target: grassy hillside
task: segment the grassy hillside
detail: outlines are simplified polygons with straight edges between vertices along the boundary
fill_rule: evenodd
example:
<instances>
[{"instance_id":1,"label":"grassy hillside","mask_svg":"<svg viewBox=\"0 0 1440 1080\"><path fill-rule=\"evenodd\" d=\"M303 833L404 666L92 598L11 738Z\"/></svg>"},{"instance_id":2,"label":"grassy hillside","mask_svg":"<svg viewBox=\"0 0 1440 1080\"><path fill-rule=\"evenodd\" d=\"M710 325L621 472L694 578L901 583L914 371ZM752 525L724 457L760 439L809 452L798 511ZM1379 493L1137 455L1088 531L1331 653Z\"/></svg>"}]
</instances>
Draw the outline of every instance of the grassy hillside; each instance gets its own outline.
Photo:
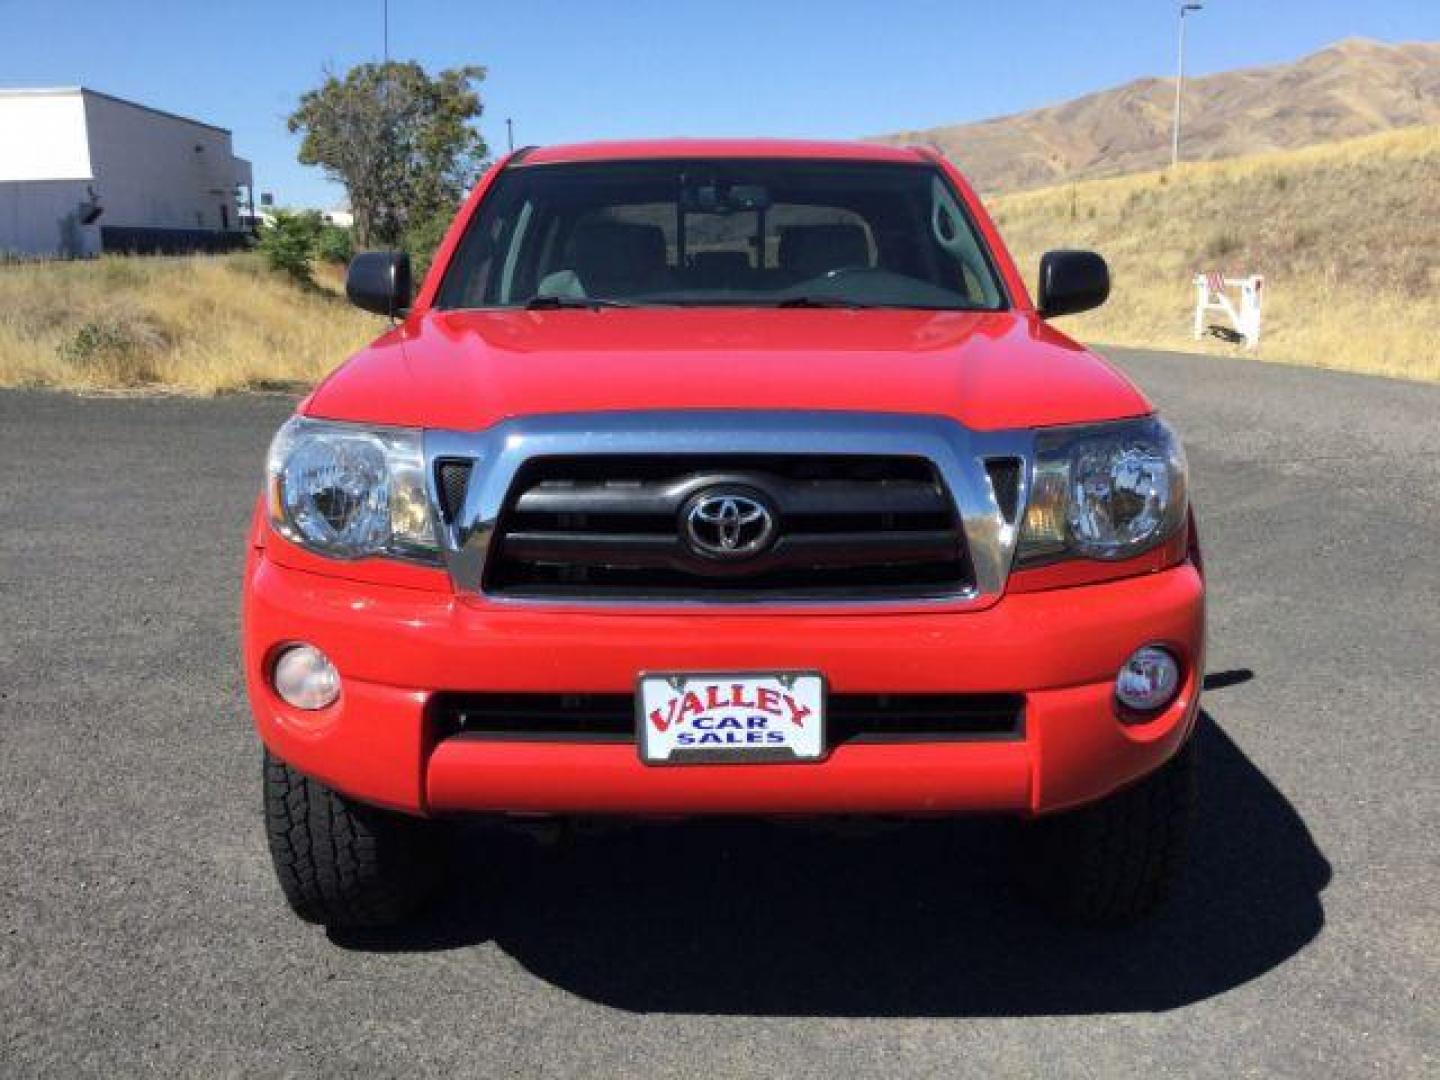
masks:
<instances>
[{"instance_id":1,"label":"grassy hillside","mask_svg":"<svg viewBox=\"0 0 1440 1080\"><path fill-rule=\"evenodd\" d=\"M1414 126L1440 124L1440 41L1394 45L1349 38L1293 63L1235 70L1185 81L1185 157L1193 161L1207 161L1333 142ZM1011 192L1081 179L1123 175L1167 166L1170 156L1174 78L1146 78L1044 108L978 122L894 133L877 141L903 145L918 143L935 147L957 162L981 192Z\"/></svg>"},{"instance_id":2,"label":"grassy hillside","mask_svg":"<svg viewBox=\"0 0 1440 1080\"><path fill-rule=\"evenodd\" d=\"M1113 275L1112 299L1098 311L1060 320L1057 325L1080 340L1233 353L1242 351L1212 338L1197 344L1190 337L1194 294L1190 279L1197 270L1266 275L1266 297L1260 358L1440 381L1440 127L1411 129L1321 146L1183 167L1173 173L1150 172L986 199L1031 285L1040 256L1046 248L1089 247L1107 256Z\"/></svg>"},{"instance_id":3,"label":"grassy hillside","mask_svg":"<svg viewBox=\"0 0 1440 1080\"><path fill-rule=\"evenodd\" d=\"M163 386L203 393L311 384L384 327L382 321L352 308L331 290L304 291L268 271L255 255L171 258L107 257L93 261L0 264L0 386L40 386L78 389Z\"/></svg>"}]
</instances>

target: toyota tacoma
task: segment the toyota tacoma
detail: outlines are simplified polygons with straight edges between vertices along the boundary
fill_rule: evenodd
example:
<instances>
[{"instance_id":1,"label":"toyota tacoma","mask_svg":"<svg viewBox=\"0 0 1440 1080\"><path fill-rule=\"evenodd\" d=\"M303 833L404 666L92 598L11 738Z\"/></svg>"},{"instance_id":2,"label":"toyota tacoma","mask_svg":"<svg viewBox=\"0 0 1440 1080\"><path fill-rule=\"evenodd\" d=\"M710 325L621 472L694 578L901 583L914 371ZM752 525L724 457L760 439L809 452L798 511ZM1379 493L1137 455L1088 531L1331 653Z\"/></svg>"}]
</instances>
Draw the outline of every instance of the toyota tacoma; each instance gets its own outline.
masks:
<instances>
[{"instance_id":1,"label":"toyota tacoma","mask_svg":"<svg viewBox=\"0 0 1440 1080\"><path fill-rule=\"evenodd\" d=\"M1180 864L1195 786L1191 741L1203 671L1204 583L1181 443L1139 390L1109 364L1051 327L1049 320L1103 303L1111 286L1103 258L1068 249L1043 256L1033 298L976 194L952 165L929 150L811 142L669 140L523 149L494 164L463 205L417 291L403 253L363 252L350 265L346 291L356 305L392 318L390 329L323 380L273 438L244 570L244 672L264 755L265 821L279 883L297 914L332 926L385 924L410 916L443 882L442 824L467 813L517 819L1006 815L1022 820L1022 863L1042 899L1084 921L1129 921L1158 904Z\"/></svg>"}]
</instances>

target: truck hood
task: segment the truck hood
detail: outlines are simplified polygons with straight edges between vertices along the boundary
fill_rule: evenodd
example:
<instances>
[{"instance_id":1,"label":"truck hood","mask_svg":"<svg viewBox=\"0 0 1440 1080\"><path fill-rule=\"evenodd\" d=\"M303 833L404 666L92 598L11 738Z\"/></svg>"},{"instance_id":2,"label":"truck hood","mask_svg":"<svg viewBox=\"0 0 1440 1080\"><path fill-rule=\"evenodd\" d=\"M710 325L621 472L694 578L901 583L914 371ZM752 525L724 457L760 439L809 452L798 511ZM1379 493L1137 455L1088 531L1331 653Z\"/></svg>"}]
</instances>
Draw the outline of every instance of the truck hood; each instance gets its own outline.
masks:
<instances>
[{"instance_id":1,"label":"truck hood","mask_svg":"<svg viewBox=\"0 0 1440 1080\"><path fill-rule=\"evenodd\" d=\"M673 409L853 410L944 415L977 430L1068 424L1143 415L1152 410L1143 395L1114 368L1027 312L978 313L881 310L693 308L637 309L543 311L432 311L413 316L337 369L302 405L302 412L319 418L474 431L514 416L593 411Z\"/></svg>"}]
</instances>

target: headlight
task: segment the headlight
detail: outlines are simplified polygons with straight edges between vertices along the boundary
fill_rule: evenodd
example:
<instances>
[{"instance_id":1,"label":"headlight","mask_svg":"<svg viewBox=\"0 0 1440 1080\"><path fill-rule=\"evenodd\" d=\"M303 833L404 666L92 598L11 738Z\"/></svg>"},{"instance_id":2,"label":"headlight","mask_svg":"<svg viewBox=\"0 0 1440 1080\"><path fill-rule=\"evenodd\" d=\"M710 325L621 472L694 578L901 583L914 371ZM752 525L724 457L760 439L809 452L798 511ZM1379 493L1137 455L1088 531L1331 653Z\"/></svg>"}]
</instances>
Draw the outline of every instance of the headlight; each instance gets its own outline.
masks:
<instances>
[{"instance_id":1,"label":"headlight","mask_svg":"<svg viewBox=\"0 0 1440 1080\"><path fill-rule=\"evenodd\" d=\"M413 429L371 427L294 417L279 430L270 447L267 471L267 494L271 523L284 537L308 549L330 557L352 559L378 555L433 560L437 554L436 529L426 485L421 431Z\"/></svg>"},{"instance_id":2,"label":"headlight","mask_svg":"<svg viewBox=\"0 0 1440 1080\"><path fill-rule=\"evenodd\" d=\"M1125 559L1142 553L1169 539L1184 524L1187 508L1187 469L1181 444L1167 424L1157 418L1041 433L1037 440L1033 477L1016 558L1022 565L1070 555L1101 560Z\"/></svg>"}]
</instances>

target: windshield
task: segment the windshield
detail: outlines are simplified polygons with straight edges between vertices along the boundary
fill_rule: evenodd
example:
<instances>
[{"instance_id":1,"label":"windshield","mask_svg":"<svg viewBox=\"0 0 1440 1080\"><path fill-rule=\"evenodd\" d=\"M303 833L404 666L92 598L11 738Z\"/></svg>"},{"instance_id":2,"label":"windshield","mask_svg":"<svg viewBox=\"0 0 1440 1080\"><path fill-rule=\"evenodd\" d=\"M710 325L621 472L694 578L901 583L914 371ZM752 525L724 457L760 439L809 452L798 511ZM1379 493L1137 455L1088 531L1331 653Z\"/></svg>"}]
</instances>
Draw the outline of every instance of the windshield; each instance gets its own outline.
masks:
<instances>
[{"instance_id":1,"label":"windshield","mask_svg":"<svg viewBox=\"0 0 1440 1080\"><path fill-rule=\"evenodd\" d=\"M761 161L705 160L515 166L504 171L483 200L445 274L436 303L441 308L692 305L886 307L997 311L1006 301L988 254L967 213L939 170L930 166L774 159Z\"/></svg>"}]
</instances>

